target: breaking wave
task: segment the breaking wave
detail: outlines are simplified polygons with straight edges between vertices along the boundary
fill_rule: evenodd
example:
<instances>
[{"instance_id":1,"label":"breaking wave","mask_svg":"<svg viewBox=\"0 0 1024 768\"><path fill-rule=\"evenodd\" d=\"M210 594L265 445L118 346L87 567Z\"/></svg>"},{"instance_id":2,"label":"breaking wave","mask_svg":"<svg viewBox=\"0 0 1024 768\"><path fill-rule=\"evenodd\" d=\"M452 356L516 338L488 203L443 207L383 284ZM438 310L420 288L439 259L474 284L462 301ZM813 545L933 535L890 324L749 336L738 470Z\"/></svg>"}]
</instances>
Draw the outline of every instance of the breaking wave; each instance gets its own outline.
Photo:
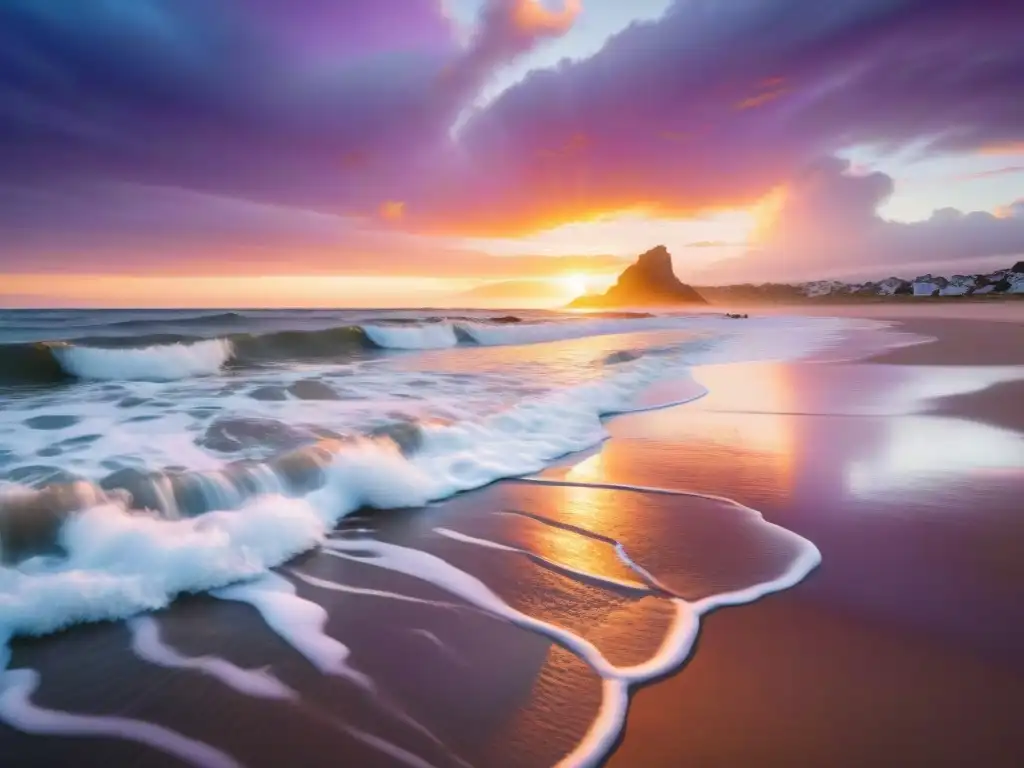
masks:
<instances>
[{"instance_id":1,"label":"breaking wave","mask_svg":"<svg viewBox=\"0 0 1024 768\"><path fill-rule=\"evenodd\" d=\"M145 336L76 338L64 343L0 344L0 381L104 380L101 385L20 393L0 414L0 722L31 734L115 736L202 765L236 765L230 754L162 727L118 715L70 714L32 700L41 678L33 669L9 669L13 637L46 635L78 623L122 619L168 606L179 595L202 592L253 606L275 632L325 674L342 676L366 690L377 683L351 661L350 648L327 632L328 612L271 570L310 550L421 580L451 597L452 603L336 582L290 567L285 572L311 587L438 606L465 606L554 640L589 666L601 681L601 705L581 740L567 750L559 766L598 766L623 730L631 689L677 669L693 648L702 614L794 585L821 559L813 544L763 521L755 511L720 498L714 519L733 513L761 527L768 551L784 554L779 567L695 597L673 591L671 580L630 541L532 513L503 509L590 539L586 546L611 546L628 579L479 532L426 526L448 546L477 547L529 558L570 579L671 603L671 619L658 650L634 664L619 664L582 635L517 610L477 576L427 552L335 529L341 518L370 511L420 507L504 478L547 485L554 481L531 476L565 456L596 446L608 436L603 420L612 414L651 409L699 398L707 391L689 375L690 366L739 361L793 359L816 352L845 336L848 321L758 320L741 324L683 317L565 318L559 321L424 316L327 319L334 327L308 327L323 317L302 316L303 329L250 323L247 315L206 315L221 325L176 334L168 322L145 323ZM302 696L265 669L244 669L217 657L188 655L161 640L157 618L131 621L132 651L146 663L207 674L244 695L298 705ZM502 352L468 349L414 356L408 350L531 344L601 335L666 330L670 332ZM426 766L419 756L342 723L345 732L397 761ZM560 480L562 486L679 495L680 491ZM372 700L445 748L441 741L378 694ZM368 354L380 358L365 366L336 365ZM406 350L389 361L381 350ZM226 369L232 376L203 379Z\"/></svg>"},{"instance_id":2,"label":"breaking wave","mask_svg":"<svg viewBox=\"0 0 1024 768\"><path fill-rule=\"evenodd\" d=\"M362 330L373 344L384 349L410 349L414 350L439 349L455 346L459 342L455 325L448 323L438 323L423 325L363 325Z\"/></svg>"},{"instance_id":3,"label":"breaking wave","mask_svg":"<svg viewBox=\"0 0 1024 768\"><path fill-rule=\"evenodd\" d=\"M50 348L63 370L76 378L91 380L142 380L167 381L216 373L232 356L232 342L221 339L214 339L187 344L179 343L138 348L115 349L78 346L56 346Z\"/></svg>"},{"instance_id":4,"label":"breaking wave","mask_svg":"<svg viewBox=\"0 0 1024 768\"><path fill-rule=\"evenodd\" d=\"M515 315L494 320L430 320L423 322L380 322L311 330L287 330L264 333L236 333L214 339L168 333L127 338L86 337L68 342L39 342L28 344L0 344L0 384L43 384L72 379L166 381L215 374L227 365L244 366L286 361L325 360L341 362L372 350L421 350L442 349L464 344L486 346L530 344L637 331L664 330L684 327L679 317L640 317L552 322L522 322ZM222 319L238 318L228 314L215 316Z\"/></svg>"},{"instance_id":5,"label":"breaking wave","mask_svg":"<svg viewBox=\"0 0 1024 768\"><path fill-rule=\"evenodd\" d=\"M507 407L455 421L408 421L347 436L333 435L295 445L272 455L177 469L146 469L144 463L130 462L106 477L54 483L40 488L0 486L0 647L5 636L47 633L78 622L121 618L168 604L177 594L209 590L257 575L319 544L339 519L362 508L385 509L416 507L505 478L536 473L560 457L593 447L606 438L605 416L695 399L706 391L687 376L694 353L682 346L632 358L632 351L602 368L600 376L509 402ZM214 371L241 347L221 338L138 349L53 346L47 350L64 371L95 378L192 376ZM781 335L775 322L744 338L725 338L700 356L705 363L769 354L773 359L803 355L827 343L839 327L816 321ZM439 323L422 337L422 327L406 326L398 336L374 332L375 343L406 344L448 341L453 326ZM479 343L522 343L521 326L509 326ZM657 402L650 401L651 385L669 378L674 383ZM620 325L600 320L590 330L611 333ZM575 333L582 327L566 322L564 332ZM64 442L97 437L87 433ZM536 339L545 333L523 328ZM333 329L347 338L355 332Z\"/></svg>"},{"instance_id":6,"label":"breaking wave","mask_svg":"<svg viewBox=\"0 0 1024 768\"><path fill-rule=\"evenodd\" d=\"M0 635L43 634L80 622L122 618L168 604L177 594L211 590L255 575L319 544L340 518L362 508L389 509L415 507L505 478L539 471L556 458L594 446L606 437L602 416L631 410L636 396L661 375L682 373L654 359L637 361L616 376L554 392L475 422L417 425L414 439L398 439L385 434L319 442L262 462L237 462L217 471L169 473L120 472L100 483L80 482L0 493L0 558L11 567L0 567Z\"/></svg>"}]
</instances>

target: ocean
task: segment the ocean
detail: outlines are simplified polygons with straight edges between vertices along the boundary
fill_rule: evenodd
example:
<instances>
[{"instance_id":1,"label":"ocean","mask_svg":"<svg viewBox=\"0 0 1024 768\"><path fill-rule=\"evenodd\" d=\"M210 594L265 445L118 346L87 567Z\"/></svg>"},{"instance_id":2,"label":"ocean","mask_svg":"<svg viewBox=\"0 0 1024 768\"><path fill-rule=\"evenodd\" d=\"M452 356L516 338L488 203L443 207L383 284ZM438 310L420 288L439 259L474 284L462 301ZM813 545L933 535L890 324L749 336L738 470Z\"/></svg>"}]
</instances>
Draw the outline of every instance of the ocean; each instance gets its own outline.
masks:
<instances>
[{"instance_id":1,"label":"ocean","mask_svg":"<svg viewBox=\"0 0 1024 768\"><path fill-rule=\"evenodd\" d=\"M330 537L342 518L384 510L421 507L501 479L535 474L567 455L600 445L608 416L684 403L707 393L690 372L700 365L807 357L835 347L851 334L852 320L775 316L735 319L715 314L503 312L418 310L214 311L55 311L0 312L0 657L13 636L48 634L82 622L124 619L167 606L180 594L205 592L254 603L270 625L322 670L337 668L345 658L301 608L267 603L294 594L294 586L269 570L319 546L349 558L372 556L382 567L428 579L484 610L549 635L573 649L579 644L562 631L509 612L479 591L474 578L434 556L386 543ZM579 652L625 696L629 683L662 673L685 657L701 607L678 599L680 635L641 671L616 673L586 646ZM742 602L800 579L817 561L817 551L806 541L781 579L726 598ZM607 749L625 709L584 745L593 757ZM0 717L16 724L25 704L0 693ZM654 594L665 589L621 551L623 561ZM26 697L33 681L11 671L6 685ZM477 546L483 542L450 531L442 534Z\"/></svg>"}]
</instances>

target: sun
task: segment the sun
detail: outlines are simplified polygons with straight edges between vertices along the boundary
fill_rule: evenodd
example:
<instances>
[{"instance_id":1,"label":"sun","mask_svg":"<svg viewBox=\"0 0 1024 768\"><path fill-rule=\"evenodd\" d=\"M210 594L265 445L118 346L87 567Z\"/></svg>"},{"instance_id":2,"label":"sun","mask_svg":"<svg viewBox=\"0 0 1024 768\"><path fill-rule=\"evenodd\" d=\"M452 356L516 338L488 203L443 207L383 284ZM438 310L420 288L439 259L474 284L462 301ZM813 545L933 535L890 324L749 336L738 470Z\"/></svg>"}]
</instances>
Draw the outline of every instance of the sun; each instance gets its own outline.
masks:
<instances>
[{"instance_id":1,"label":"sun","mask_svg":"<svg viewBox=\"0 0 1024 768\"><path fill-rule=\"evenodd\" d=\"M564 287L567 293L573 298L584 295L588 292L590 282L588 276L583 274L570 274L558 278Z\"/></svg>"}]
</instances>

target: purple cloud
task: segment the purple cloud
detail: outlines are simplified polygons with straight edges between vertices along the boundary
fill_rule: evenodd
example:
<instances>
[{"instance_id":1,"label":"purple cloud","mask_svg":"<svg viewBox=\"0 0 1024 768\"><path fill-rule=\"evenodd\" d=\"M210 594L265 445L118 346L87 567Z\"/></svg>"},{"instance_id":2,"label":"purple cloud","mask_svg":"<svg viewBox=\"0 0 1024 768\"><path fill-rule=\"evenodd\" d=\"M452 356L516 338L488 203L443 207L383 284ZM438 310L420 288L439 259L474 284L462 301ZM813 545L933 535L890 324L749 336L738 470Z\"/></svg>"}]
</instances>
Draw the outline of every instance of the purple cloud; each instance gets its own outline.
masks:
<instances>
[{"instance_id":1,"label":"purple cloud","mask_svg":"<svg viewBox=\"0 0 1024 768\"><path fill-rule=\"evenodd\" d=\"M76 233L111 252L130 242L149 258L181 259L172 243L146 241L146 230L186 245L235 243L238 255L294 235L299 248L324 221L374 219L391 210L381 227L447 235L508 235L625 209L673 215L753 203L815 159L859 143L894 149L915 142L930 152L969 151L1024 141L1024 44L1024 3L989 0L678 0L661 19L629 26L592 58L533 73L469 119L453 137L451 129L487 78L507 62L566 30L580 8L574 1L553 10L532 0L489 0L469 41L463 46L438 2L406 0L312 0L299 6L289 1L117 0L86 4L8 0L0 6L0 176L6 184L0 218L5 260L43 253L76 253ZM162 219L161 192L142 192L115 215L101 209L115 183L147 190L182 190L218 199L194 219ZM261 205L308 217L298 232L267 239L265 229L277 214L241 215L231 206ZM348 233L331 240L337 272L359 262L361 235ZM824 214L839 216L866 202L848 199ZM74 205L39 198L65 195L72 188L81 200ZM848 191L869 198L885 192L881 186Z\"/></svg>"},{"instance_id":2,"label":"purple cloud","mask_svg":"<svg viewBox=\"0 0 1024 768\"><path fill-rule=\"evenodd\" d=\"M973 173L964 174L956 177L956 180L972 180L1002 176L1009 175L1024 174L1024 165L1014 165Z\"/></svg>"},{"instance_id":3,"label":"purple cloud","mask_svg":"<svg viewBox=\"0 0 1024 768\"><path fill-rule=\"evenodd\" d=\"M621 270L625 263L615 256L491 256L461 246L457 240L421 236L370 226L364 219L175 188L116 182L8 187L0 183L0 242L0 273L13 274L77 272L96 274L174 274L235 275L243 263L248 271L263 274L294 274L298 263L306 274L388 275L498 279L517 277L544 277L567 272L605 272ZM62 221L62 228L50 228L52 221Z\"/></svg>"},{"instance_id":4,"label":"purple cloud","mask_svg":"<svg viewBox=\"0 0 1024 768\"><path fill-rule=\"evenodd\" d=\"M1024 138L1024 100L1019 98L1024 69L1024 4L983 0L837 0L828 4L803 0L690 0L676 3L661 20L631 25L590 59L534 73L469 122L463 133L461 177L420 200L426 223L433 217L452 229L511 232L605 211L636 207L672 214L752 203L812 159L852 145L869 143L894 148L923 140L933 152L971 150Z\"/></svg>"}]
</instances>

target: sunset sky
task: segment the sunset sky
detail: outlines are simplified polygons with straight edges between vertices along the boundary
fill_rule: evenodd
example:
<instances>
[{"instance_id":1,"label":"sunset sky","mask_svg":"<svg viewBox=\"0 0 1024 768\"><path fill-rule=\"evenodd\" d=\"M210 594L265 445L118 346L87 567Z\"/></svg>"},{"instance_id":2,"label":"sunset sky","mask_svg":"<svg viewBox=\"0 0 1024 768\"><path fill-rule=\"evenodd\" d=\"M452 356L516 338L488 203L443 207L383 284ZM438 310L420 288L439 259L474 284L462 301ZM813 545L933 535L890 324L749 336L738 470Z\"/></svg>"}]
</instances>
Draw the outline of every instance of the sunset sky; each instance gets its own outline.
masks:
<instances>
[{"instance_id":1,"label":"sunset sky","mask_svg":"<svg viewBox=\"0 0 1024 768\"><path fill-rule=\"evenodd\" d=\"M670 248L680 278L700 284L980 271L1011 264L1024 252L1024 2L999 0L194 0L1 0L0 19L0 306L312 306L553 305L607 284L631 257L659 243Z\"/></svg>"}]
</instances>

